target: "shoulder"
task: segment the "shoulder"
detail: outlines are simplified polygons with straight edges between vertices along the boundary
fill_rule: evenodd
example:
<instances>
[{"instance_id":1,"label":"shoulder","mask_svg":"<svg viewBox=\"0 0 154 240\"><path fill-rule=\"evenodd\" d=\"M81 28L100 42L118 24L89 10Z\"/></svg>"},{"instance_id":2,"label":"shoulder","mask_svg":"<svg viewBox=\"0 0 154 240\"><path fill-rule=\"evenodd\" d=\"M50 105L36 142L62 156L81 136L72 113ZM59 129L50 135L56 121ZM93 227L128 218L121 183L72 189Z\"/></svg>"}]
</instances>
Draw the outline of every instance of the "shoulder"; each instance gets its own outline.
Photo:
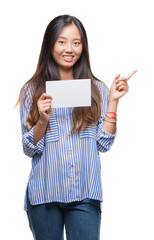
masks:
<instances>
[{"instance_id":1,"label":"shoulder","mask_svg":"<svg viewBox=\"0 0 154 240\"><path fill-rule=\"evenodd\" d=\"M93 80L95 84L99 89L101 92L101 94L105 95L104 94L106 95L107 94L108 96L109 90L106 84L102 81L98 79L94 79L96 80Z\"/></svg>"},{"instance_id":2,"label":"shoulder","mask_svg":"<svg viewBox=\"0 0 154 240\"><path fill-rule=\"evenodd\" d=\"M28 96L29 95L33 95L34 91L34 84L33 84L29 82L29 83L24 84L22 88L22 93L26 94Z\"/></svg>"},{"instance_id":3,"label":"shoulder","mask_svg":"<svg viewBox=\"0 0 154 240\"><path fill-rule=\"evenodd\" d=\"M34 89L34 85L30 83L25 83L27 84L24 84L21 90L20 102L20 106L28 106L32 104L33 98Z\"/></svg>"},{"instance_id":4,"label":"shoulder","mask_svg":"<svg viewBox=\"0 0 154 240\"><path fill-rule=\"evenodd\" d=\"M31 83L27 83L25 84L24 84L21 90L21 99L25 98L26 99L32 99L32 98L34 91L34 85Z\"/></svg>"}]
</instances>

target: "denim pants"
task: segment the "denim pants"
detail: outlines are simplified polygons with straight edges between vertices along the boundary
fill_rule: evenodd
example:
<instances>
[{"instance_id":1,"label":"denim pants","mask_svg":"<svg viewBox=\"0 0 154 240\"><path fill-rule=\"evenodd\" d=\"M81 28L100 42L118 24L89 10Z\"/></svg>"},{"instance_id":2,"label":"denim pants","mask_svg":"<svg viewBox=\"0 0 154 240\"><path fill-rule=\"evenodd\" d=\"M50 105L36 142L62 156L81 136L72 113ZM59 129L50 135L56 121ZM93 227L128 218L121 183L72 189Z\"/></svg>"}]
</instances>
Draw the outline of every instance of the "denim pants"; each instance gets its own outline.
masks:
<instances>
[{"instance_id":1,"label":"denim pants","mask_svg":"<svg viewBox=\"0 0 154 240\"><path fill-rule=\"evenodd\" d=\"M65 224L66 236L66 240L99 240L100 238L101 214L101 210L100 201L87 198L83 200L69 203L64 203L54 202L45 204L35 205L31 205L27 195L27 214L30 228L33 234L35 240L64 240L64 226Z\"/></svg>"}]
</instances>

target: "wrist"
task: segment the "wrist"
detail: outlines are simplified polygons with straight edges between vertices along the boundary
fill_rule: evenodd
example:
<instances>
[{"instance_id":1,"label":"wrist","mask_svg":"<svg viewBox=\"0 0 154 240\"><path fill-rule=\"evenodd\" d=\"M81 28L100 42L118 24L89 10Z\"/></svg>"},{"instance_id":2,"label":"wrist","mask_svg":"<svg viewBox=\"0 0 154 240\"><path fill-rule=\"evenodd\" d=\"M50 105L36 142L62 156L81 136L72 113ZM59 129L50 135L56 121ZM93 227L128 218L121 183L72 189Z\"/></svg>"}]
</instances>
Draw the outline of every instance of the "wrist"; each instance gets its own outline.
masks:
<instances>
[{"instance_id":1,"label":"wrist","mask_svg":"<svg viewBox=\"0 0 154 240\"><path fill-rule=\"evenodd\" d=\"M111 112L117 112L118 102L120 101L116 100L115 100L110 97L109 98L108 111Z\"/></svg>"},{"instance_id":2,"label":"wrist","mask_svg":"<svg viewBox=\"0 0 154 240\"><path fill-rule=\"evenodd\" d=\"M40 117L39 116L38 123L39 125L43 127L43 126L47 126L48 122L47 120L43 119Z\"/></svg>"}]
</instances>

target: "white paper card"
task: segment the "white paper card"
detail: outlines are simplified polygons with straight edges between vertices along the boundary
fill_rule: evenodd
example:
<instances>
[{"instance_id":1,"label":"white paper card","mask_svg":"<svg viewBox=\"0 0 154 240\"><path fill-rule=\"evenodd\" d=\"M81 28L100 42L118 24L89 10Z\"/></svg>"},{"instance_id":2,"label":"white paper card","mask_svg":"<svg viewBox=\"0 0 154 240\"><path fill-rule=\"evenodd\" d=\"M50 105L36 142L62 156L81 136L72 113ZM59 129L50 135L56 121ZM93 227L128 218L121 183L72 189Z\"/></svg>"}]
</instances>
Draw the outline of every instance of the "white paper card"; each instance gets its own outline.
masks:
<instances>
[{"instance_id":1,"label":"white paper card","mask_svg":"<svg viewBox=\"0 0 154 240\"><path fill-rule=\"evenodd\" d=\"M52 106L50 107L54 108L71 107L91 106L91 79L76 79L74 80L66 80L50 81L46 81L46 93L49 93L52 97L52 103L51 101Z\"/></svg>"}]
</instances>

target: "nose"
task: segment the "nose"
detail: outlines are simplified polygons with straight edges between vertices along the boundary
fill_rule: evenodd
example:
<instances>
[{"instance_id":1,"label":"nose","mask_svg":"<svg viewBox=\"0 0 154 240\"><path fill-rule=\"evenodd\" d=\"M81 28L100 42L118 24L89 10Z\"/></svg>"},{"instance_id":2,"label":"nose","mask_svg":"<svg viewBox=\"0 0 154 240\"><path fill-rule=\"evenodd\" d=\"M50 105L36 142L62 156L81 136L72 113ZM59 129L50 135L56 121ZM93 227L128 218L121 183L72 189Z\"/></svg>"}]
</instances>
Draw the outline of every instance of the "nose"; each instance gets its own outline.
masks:
<instances>
[{"instance_id":1,"label":"nose","mask_svg":"<svg viewBox=\"0 0 154 240\"><path fill-rule=\"evenodd\" d=\"M65 50L65 51L70 53L71 51L71 54L73 50L72 49L72 44L71 43L67 43Z\"/></svg>"}]
</instances>

